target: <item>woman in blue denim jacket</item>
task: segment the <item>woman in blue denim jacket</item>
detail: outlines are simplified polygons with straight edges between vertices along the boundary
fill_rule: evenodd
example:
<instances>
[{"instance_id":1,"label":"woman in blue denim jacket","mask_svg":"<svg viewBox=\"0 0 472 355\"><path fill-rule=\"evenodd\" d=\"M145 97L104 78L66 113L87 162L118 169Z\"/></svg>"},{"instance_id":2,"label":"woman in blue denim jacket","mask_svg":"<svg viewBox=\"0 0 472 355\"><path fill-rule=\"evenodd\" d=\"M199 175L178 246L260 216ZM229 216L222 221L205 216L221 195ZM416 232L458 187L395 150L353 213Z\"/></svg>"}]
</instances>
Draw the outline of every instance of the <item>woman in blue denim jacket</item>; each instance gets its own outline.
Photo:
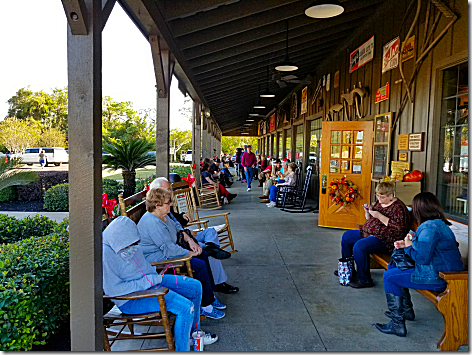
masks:
<instances>
[{"instance_id":1,"label":"woman in blue denim jacket","mask_svg":"<svg viewBox=\"0 0 472 355\"><path fill-rule=\"evenodd\" d=\"M409 288L416 289L422 289L440 292L446 289L447 283L439 277L439 271L462 271L464 268L459 251L457 242L453 233L449 227L450 223L446 218L442 207L435 195L429 192L425 192L415 195L412 204L412 212L419 225L416 233L410 231L403 241L396 241L394 244L396 249L404 249L406 255L410 256L415 262L415 268L403 270L398 269L394 262L390 262L388 270L383 275L384 285L389 311L385 313L392 320L386 324L376 323L377 329L384 333L397 335L403 337L407 335L405 320L414 320L415 315L413 310L409 292Z\"/></svg>"}]
</instances>

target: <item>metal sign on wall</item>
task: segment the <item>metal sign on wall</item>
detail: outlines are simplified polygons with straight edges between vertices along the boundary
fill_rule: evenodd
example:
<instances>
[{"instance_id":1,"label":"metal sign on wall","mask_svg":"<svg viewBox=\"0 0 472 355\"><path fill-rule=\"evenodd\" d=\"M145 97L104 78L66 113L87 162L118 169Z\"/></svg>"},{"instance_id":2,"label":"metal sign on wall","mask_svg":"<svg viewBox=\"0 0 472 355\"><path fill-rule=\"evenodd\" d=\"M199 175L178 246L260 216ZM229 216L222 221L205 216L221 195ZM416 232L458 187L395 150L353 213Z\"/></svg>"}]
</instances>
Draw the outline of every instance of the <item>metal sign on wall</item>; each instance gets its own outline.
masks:
<instances>
[{"instance_id":1,"label":"metal sign on wall","mask_svg":"<svg viewBox=\"0 0 472 355\"><path fill-rule=\"evenodd\" d=\"M400 49L400 36L391 41L386 44L383 48L382 67L382 73L397 67L398 66Z\"/></svg>"},{"instance_id":2,"label":"metal sign on wall","mask_svg":"<svg viewBox=\"0 0 472 355\"><path fill-rule=\"evenodd\" d=\"M276 115L274 112L270 117L270 131L276 130L275 129L275 119Z\"/></svg>"},{"instance_id":3,"label":"metal sign on wall","mask_svg":"<svg viewBox=\"0 0 472 355\"><path fill-rule=\"evenodd\" d=\"M389 84L387 81L387 84L377 90L375 98L375 103L379 103L380 102L388 99L389 97Z\"/></svg>"},{"instance_id":4,"label":"metal sign on wall","mask_svg":"<svg viewBox=\"0 0 472 355\"><path fill-rule=\"evenodd\" d=\"M371 38L355 50L350 54L350 61L349 72L351 73L364 65L373 59L374 55L374 35Z\"/></svg>"},{"instance_id":5,"label":"metal sign on wall","mask_svg":"<svg viewBox=\"0 0 472 355\"><path fill-rule=\"evenodd\" d=\"M307 112L307 95L308 87L306 87L302 90L301 99L301 110L300 114L303 114Z\"/></svg>"},{"instance_id":6,"label":"metal sign on wall","mask_svg":"<svg viewBox=\"0 0 472 355\"><path fill-rule=\"evenodd\" d=\"M402 62L404 62L414 57L415 53L415 36L413 35L414 36L409 37L402 52L401 57Z\"/></svg>"}]
</instances>

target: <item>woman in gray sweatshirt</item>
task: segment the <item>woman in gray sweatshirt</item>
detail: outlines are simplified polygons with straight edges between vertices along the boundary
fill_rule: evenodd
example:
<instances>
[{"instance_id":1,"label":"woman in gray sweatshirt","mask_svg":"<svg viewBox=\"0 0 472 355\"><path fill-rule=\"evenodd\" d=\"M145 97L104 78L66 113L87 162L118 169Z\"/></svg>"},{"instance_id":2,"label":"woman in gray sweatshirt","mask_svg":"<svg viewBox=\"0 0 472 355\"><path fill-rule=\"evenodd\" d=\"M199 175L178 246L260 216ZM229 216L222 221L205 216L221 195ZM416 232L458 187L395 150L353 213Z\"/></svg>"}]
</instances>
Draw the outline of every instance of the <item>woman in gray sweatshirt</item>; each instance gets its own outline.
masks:
<instances>
[{"instance_id":1,"label":"woman in gray sweatshirt","mask_svg":"<svg viewBox=\"0 0 472 355\"><path fill-rule=\"evenodd\" d=\"M129 217L119 216L103 231L103 284L104 292L111 297L154 288L168 287L169 291L165 296L167 310L176 315L174 330L175 347L177 351L189 351L190 347L189 341L191 332L195 330L200 321L200 306L202 295L201 283L197 280L183 276L167 275L160 276L145 258L138 243L140 238L136 224ZM112 300L124 314L138 314L156 312L160 310L157 298L151 297L141 299L127 300ZM217 337L208 335L212 339L204 339L205 344L210 340L216 341Z\"/></svg>"}]
</instances>

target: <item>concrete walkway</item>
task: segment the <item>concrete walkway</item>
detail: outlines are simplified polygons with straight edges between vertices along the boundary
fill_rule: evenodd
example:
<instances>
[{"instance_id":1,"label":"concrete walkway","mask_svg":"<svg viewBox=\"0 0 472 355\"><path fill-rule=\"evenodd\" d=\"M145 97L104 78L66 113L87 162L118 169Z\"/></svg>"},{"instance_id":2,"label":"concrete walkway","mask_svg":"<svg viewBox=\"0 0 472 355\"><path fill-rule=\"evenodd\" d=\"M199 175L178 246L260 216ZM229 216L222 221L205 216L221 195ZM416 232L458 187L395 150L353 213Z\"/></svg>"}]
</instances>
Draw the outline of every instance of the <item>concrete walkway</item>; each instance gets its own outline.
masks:
<instances>
[{"instance_id":1,"label":"concrete walkway","mask_svg":"<svg viewBox=\"0 0 472 355\"><path fill-rule=\"evenodd\" d=\"M433 304L414 291L412 297L417 317L414 322L407 322L408 336L404 338L382 334L373 326L377 322L385 322L389 320L382 312L387 311L382 278L383 270L373 270L373 278L376 286L368 289L356 289L341 286L333 273L337 266L337 260L340 256L340 243L342 230L318 228L318 215L313 213L293 214L283 212L276 208L269 208L257 198L262 192L255 182L252 192L246 192L246 187L240 182L236 182L230 190L238 195L230 205L225 205L221 212L231 212L229 218L237 253L223 262L228 278L228 283L240 287L239 293L233 295L217 294L218 298L227 305L226 317L220 320L205 319L201 325L203 331L218 333L219 341L206 347L204 351L436 351L436 344L443 332L443 318ZM138 341L130 345L115 344L113 350L137 349L143 344ZM200 215L216 214L214 210Z\"/></svg>"}]
</instances>

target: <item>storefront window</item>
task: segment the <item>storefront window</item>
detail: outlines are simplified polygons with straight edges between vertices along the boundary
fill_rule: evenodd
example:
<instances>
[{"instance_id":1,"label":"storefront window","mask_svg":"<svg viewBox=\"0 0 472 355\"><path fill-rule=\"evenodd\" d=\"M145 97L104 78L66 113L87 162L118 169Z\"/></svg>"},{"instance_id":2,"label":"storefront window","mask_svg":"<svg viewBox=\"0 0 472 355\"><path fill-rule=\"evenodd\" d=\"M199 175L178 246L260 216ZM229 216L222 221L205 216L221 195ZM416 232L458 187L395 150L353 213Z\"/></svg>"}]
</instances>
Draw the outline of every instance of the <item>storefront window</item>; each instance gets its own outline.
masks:
<instances>
[{"instance_id":1,"label":"storefront window","mask_svg":"<svg viewBox=\"0 0 472 355\"><path fill-rule=\"evenodd\" d=\"M270 145L271 151L270 149L270 154L271 156L275 156L275 146L274 142L275 138L275 134L272 134L270 140L271 140Z\"/></svg>"},{"instance_id":2,"label":"storefront window","mask_svg":"<svg viewBox=\"0 0 472 355\"><path fill-rule=\"evenodd\" d=\"M282 159L283 144L282 137L282 132L278 132L277 135L278 153L278 158L281 159Z\"/></svg>"},{"instance_id":3,"label":"storefront window","mask_svg":"<svg viewBox=\"0 0 472 355\"><path fill-rule=\"evenodd\" d=\"M310 145L309 162L314 165L313 175L319 175L320 167L320 161L321 147L322 121L323 120L319 119L314 120L310 121Z\"/></svg>"},{"instance_id":4,"label":"storefront window","mask_svg":"<svg viewBox=\"0 0 472 355\"><path fill-rule=\"evenodd\" d=\"M270 136L267 136L266 139L266 155L270 155Z\"/></svg>"},{"instance_id":5,"label":"storefront window","mask_svg":"<svg viewBox=\"0 0 472 355\"><path fill-rule=\"evenodd\" d=\"M443 72L443 83L441 117L441 130L437 195L447 215L454 219L468 224L468 62L458 66L448 69Z\"/></svg>"},{"instance_id":6,"label":"storefront window","mask_svg":"<svg viewBox=\"0 0 472 355\"><path fill-rule=\"evenodd\" d=\"M295 141L296 149L296 153L294 157L295 158L295 162L302 161L303 161L303 124L296 126L296 134Z\"/></svg>"},{"instance_id":7,"label":"storefront window","mask_svg":"<svg viewBox=\"0 0 472 355\"><path fill-rule=\"evenodd\" d=\"M288 129L284 132L286 133L285 146L285 158L290 159L292 162L291 145L291 129Z\"/></svg>"}]
</instances>

